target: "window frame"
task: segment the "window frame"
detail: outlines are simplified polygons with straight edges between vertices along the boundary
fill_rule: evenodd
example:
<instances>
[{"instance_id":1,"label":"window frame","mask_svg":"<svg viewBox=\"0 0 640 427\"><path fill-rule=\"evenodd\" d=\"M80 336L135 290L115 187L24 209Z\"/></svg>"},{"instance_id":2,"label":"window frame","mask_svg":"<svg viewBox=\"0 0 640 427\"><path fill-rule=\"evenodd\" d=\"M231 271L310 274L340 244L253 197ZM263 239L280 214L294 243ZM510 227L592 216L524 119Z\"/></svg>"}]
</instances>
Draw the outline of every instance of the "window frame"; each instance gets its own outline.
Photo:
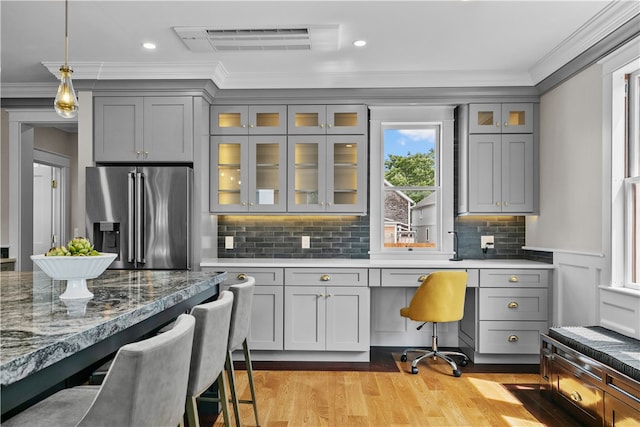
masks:
<instances>
[{"instance_id":1,"label":"window frame","mask_svg":"<svg viewBox=\"0 0 640 427\"><path fill-rule=\"evenodd\" d=\"M370 232L370 259L405 259L442 260L450 258L453 253L453 236L446 233L454 227L454 123L454 106L370 106ZM438 221L436 242L438 248L384 248L384 130L391 127L396 128L404 126L409 127L439 127L440 140L435 157L439 157L439 163L436 167L437 181L439 185L438 196Z\"/></svg>"},{"instance_id":2,"label":"window frame","mask_svg":"<svg viewBox=\"0 0 640 427\"><path fill-rule=\"evenodd\" d=\"M640 222L635 222L639 215L637 211L640 205L640 201L633 191L633 186L640 186L640 137L638 129L640 128L640 68L630 73L627 83L627 107L626 134L625 154L627 167L624 176L624 207L625 219L624 242L625 250L624 287L640 291L640 269L639 264L640 254L638 250L640 243L636 239L633 232L640 226ZM635 272L636 278L634 282L634 265L639 269Z\"/></svg>"},{"instance_id":3,"label":"window frame","mask_svg":"<svg viewBox=\"0 0 640 427\"><path fill-rule=\"evenodd\" d=\"M632 41L600 62L603 74L603 171L605 179L603 179L603 212L606 222L602 228L605 256L609 261L607 270L603 271L602 286L612 289L619 289L634 295L640 295L640 286L631 283L631 261L629 219L628 211L630 207L628 202L629 190L627 181L629 141L625 124L627 115L626 90L627 82L624 76L640 70L640 56L637 50L637 41Z\"/></svg>"}]
</instances>

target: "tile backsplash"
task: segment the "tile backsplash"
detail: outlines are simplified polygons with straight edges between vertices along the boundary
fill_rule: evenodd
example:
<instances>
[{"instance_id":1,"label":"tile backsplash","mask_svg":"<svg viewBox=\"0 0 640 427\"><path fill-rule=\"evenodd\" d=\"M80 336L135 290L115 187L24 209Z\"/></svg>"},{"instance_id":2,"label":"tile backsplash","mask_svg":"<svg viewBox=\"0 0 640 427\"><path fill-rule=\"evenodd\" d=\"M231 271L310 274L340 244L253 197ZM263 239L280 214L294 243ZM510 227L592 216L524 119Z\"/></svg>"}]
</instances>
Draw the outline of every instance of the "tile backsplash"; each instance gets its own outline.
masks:
<instances>
[{"instance_id":1,"label":"tile backsplash","mask_svg":"<svg viewBox=\"0 0 640 427\"><path fill-rule=\"evenodd\" d=\"M218 216L218 257L223 258L332 258L367 259L369 248L369 216L222 216ZM225 236L234 236L234 249L225 249ZM303 250L301 242L302 236L310 236L310 248Z\"/></svg>"},{"instance_id":2,"label":"tile backsplash","mask_svg":"<svg viewBox=\"0 0 640 427\"><path fill-rule=\"evenodd\" d=\"M223 258L329 258L368 259L370 239L368 216L230 216L218 216L218 257ZM522 250L525 243L525 218L521 216L463 216L455 218L455 229L458 233L459 245L459 256L464 259L530 259L549 263L553 262L551 253ZM494 235L495 247L483 253L479 243L482 235ZM310 236L310 248L304 250L301 243L302 236ZM228 235L233 237L233 249L225 249L225 239Z\"/></svg>"}]
</instances>

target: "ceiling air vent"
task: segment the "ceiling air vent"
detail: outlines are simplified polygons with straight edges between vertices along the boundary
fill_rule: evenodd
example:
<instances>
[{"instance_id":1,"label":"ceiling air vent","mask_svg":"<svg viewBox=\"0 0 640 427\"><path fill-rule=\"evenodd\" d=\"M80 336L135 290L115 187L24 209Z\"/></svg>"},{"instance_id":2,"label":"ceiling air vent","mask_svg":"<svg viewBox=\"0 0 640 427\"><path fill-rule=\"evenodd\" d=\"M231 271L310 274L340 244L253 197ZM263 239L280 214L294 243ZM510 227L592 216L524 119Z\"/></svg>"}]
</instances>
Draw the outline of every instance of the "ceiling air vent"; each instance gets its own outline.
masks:
<instances>
[{"instance_id":1,"label":"ceiling air vent","mask_svg":"<svg viewBox=\"0 0 640 427\"><path fill-rule=\"evenodd\" d=\"M176 33L190 50L199 52L212 51L280 51L307 50L337 50L338 40L338 25L329 26L305 26L284 28L240 29L225 29L194 27L173 27Z\"/></svg>"}]
</instances>

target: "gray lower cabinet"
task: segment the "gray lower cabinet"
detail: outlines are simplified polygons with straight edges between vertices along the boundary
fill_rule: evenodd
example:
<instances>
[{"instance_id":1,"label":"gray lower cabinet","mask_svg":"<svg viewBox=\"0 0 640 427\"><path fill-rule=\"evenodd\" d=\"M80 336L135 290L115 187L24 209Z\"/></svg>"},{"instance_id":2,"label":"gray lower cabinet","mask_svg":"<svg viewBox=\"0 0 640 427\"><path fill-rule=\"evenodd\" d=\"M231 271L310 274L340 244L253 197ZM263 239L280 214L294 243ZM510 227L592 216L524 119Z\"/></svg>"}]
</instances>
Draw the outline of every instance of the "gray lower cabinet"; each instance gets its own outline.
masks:
<instances>
[{"instance_id":1,"label":"gray lower cabinet","mask_svg":"<svg viewBox=\"0 0 640 427\"><path fill-rule=\"evenodd\" d=\"M479 287L470 287L467 291L464 317L459 326L459 346L475 363L539 363L540 333L547 333L548 325L550 271L541 269L480 269L479 280Z\"/></svg>"},{"instance_id":2,"label":"gray lower cabinet","mask_svg":"<svg viewBox=\"0 0 640 427\"><path fill-rule=\"evenodd\" d=\"M331 351L369 351L370 335L369 323L370 306L367 269L327 269L321 270L302 268L285 268L284 350Z\"/></svg>"},{"instance_id":3,"label":"gray lower cabinet","mask_svg":"<svg viewBox=\"0 0 640 427\"><path fill-rule=\"evenodd\" d=\"M94 162L193 162L193 139L194 125L192 96L133 96L129 97L115 96L95 96L94 101Z\"/></svg>"},{"instance_id":4,"label":"gray lower cabinet","mask_svg":"<svg viewBox=\"0 0 640 427\"><path fill-rule=\"evenodd\" d=\"M230 285L244 282L244 274L256 278L248 343L251 350L283 350L284 310L283 305L284 301L283 268L244 268L242 269L224 269L227 273L227 278L223 284L223 289L227 289Z\"/></svg>"}]
</instances>

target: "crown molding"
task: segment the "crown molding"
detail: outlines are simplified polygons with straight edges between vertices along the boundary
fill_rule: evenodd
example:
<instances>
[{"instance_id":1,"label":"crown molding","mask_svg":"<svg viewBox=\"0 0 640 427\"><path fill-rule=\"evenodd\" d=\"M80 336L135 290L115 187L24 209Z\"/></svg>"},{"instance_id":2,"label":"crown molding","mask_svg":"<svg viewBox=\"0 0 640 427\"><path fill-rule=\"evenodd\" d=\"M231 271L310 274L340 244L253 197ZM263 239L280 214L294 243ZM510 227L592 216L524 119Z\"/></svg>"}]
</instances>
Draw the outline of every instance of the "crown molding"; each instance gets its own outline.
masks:
<instances>
[{"instance_id":1,"label":"crown molding","mask_svg":"<svg viewBox=\"0 0 640 427\"><path fill-rule=\"evenodd\" d=\"M640 13L640 4L636 1L612 1L596 15L567 38L541 59L529 70L533 84L537 84L615 31Z\"/></svg>"}]
</instances>

